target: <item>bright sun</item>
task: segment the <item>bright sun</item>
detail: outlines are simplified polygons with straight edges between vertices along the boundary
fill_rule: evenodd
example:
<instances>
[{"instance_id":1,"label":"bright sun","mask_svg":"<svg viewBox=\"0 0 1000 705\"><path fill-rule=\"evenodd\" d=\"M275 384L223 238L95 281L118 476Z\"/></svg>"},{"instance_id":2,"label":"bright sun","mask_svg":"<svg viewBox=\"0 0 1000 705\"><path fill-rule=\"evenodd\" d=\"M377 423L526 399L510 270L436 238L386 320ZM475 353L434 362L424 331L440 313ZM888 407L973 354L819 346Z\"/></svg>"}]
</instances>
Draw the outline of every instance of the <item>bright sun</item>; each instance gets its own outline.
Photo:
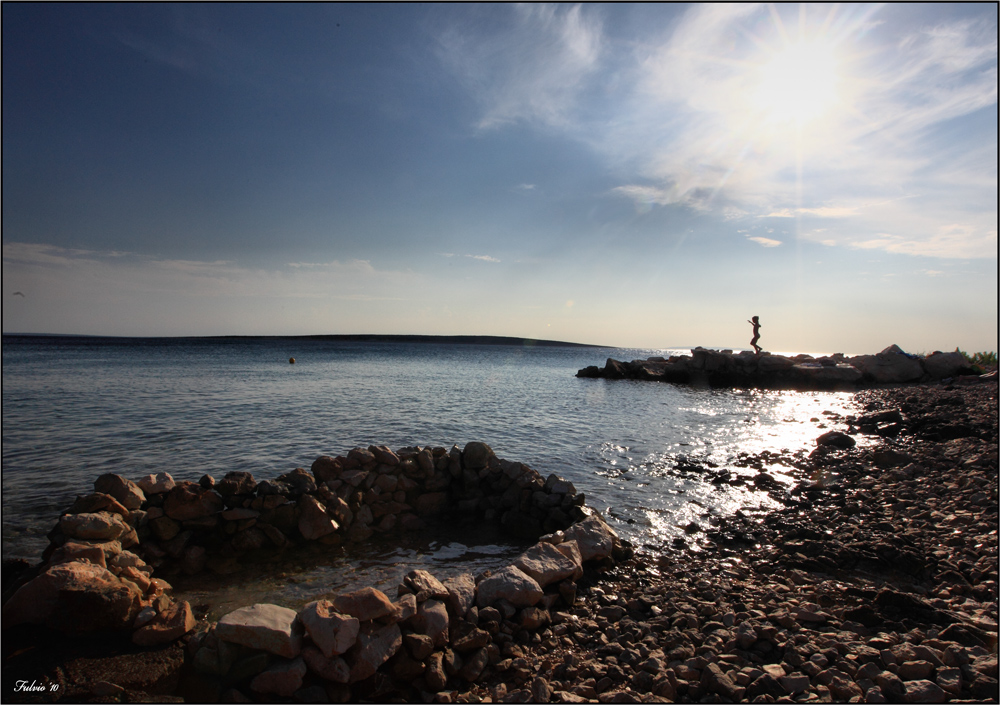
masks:
<instances>
[{"instance_id":1,"label":"bright sun","mask_svg":"<svg viewBox=\"0 0 1000 705\"><path fill-rule=\"evenodd\" d=\"M803 123L821 116L837 101L837 62L833 47L825 41L814 40L799 43L786 47L761 66L755 100L757 107L770 117L771 121L780 123L789 122Z\"/></svg>"}]
</instances>

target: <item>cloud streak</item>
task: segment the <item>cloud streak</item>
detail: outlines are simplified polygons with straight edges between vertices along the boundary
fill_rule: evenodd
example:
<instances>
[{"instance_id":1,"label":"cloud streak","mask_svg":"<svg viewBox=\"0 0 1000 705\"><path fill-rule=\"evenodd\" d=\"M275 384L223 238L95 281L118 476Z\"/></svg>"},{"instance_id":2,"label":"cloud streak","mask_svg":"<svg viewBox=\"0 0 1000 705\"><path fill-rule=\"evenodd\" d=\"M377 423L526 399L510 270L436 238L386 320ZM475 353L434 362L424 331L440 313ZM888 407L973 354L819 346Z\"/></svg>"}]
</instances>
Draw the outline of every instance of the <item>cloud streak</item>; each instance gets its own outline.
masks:
<instances>
[{"instance_id":1,"label":"cloud streak","mask_svg":"<svg viewBox=\"0 0 1000 705\"><path fill-rule=\"evenodd\" d=\"M691 6L666 34L627 46L614 43L590 7L519 9L514 26L486 37L471 30L449 36L443 57L480 106L478 128L500 128L517 120L560 129L606 156L608 166L625 178L606 195L631 200L641 213L657 207L687 207L728 220L763 217L804 218L824 224L827 243L933 257L996 257L996 169L995 114L993 144L942 138L941 130L954 130L954 121L971 120L997 102L997 26L958 18L929 24L898 16L890 24L878 16L899 11L891 6L805 6L799 18L799 8L711 4ZM770 59L794 42L824 42L836 55L837 92L828 109L811 121L790 124L759 103L758 85ZM586 85L605 87L600 106L586 100Z\"/></svg>"}]
</instances>

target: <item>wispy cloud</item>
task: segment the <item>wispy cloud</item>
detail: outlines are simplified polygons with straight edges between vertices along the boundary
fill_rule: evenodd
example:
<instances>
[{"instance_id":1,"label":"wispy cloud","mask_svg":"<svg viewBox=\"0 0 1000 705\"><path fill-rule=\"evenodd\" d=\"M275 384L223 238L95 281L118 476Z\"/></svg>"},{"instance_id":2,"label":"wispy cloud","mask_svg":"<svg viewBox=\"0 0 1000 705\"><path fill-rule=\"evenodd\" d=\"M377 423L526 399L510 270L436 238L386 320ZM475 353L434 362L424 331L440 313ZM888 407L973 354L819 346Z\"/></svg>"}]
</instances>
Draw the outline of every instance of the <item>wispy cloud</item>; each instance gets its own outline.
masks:
<instances>
[{"instance_id":1,"label":"wispy cloud","mask_svg":"<svg viewBox=\"0 0 1000 705\"><path fill-rule=\"evenodd\" d=\"M487 34L467 20L456 20L438 37L440 58L460 79L480 106L481 112L476 126L484 130L523 120L537 120L548 124L565 125L589 74L595 69L601 50L601 23L576 6L526 4L509 6L512 15L503 26L491 25Z\"/></svg>"},{"instance_id":2,"label":"wispy cloud","mask_svg":"<svg viewBox=\"0 0 1000 705\"><path fill-rule=\"evenodd\" d=\"M761 236L755 236L747 238L747 239L756 243L764 247L770 248L779 246L783 243L780 241Z\"/></svg>"},{"instance_id":3,"label":"wispy cloud","mask_svg":"<svg viewBox=\"0 0 1000 705\"><path fill-rule=\"evenodd\" d=\"M997 102L997 25L961 19L923 24L913 15L884 22L879 14L898 12L892 5L784 6L702 4L689 7L664 37L616 45L591 7L518 9L515 25L491 34L452 30L442 43L442 56L481 106L477 126L497 128L518 120L558 128L604 155L622 182L607 195L631 200L640 212L659 207L688 207L734 221L744 218L798 218L829 223L824 242L939 257L995 257L996 188L995 114L991 140L963 138L954 121L968 119ZM836 56L836 93L825 112L800 125L777 120L759 100L759 83L769 60L785 47L799 41L826 43ZM601 86L600 101L589 100L585 86ZM942 236L942 228L959 223L963 234ZM906 234L885 238L877 233L894 232L905 224Z\"/></svg>"},{"instance_id":4,"label":"wispy cloud","mask_svg":"<svg viewBox=\"0 0 1000 705\"><path fill-rule=\"evenodd\" d=\"M495 257L488 255L459 254L453 253L442 253L440 255L448 258L457 257L467 258L494 263L499 263L502 261Z\"/></svg>"}]
</instances>

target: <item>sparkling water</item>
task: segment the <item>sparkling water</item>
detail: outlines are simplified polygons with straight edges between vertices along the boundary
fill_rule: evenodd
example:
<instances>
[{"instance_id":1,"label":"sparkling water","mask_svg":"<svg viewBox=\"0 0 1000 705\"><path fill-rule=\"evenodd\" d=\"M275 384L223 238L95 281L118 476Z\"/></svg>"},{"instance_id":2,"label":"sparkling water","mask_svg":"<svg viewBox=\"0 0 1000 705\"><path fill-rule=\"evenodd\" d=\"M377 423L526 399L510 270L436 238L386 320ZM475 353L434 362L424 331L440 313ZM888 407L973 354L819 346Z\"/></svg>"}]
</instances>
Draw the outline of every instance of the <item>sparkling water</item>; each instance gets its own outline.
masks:
<instances>
[{"instance_id":1,"label":"sparkling water","mask_svg":"<svg viewBox=\"0 0 1000 705\"><path fill-rule=\"evenodd\" d=\"M546 477L552 472L571 481L623 536L640 545L669 543L691 520L704 524L704 514L729 514L740 508L768 508L773 500L752 488L716 484L684 463L708 461L742 476L758 472L733 466L738 452L812 449L816 436L837 426L822 412L853 413L850 393L709 390L651 382L575 378L577 369L613 358L624 360L688 351L566 347L347 341L297 338L139 339L4 336L3 340L2 415L3 555L37 561L60 514L76 497L93 491L93 481L102 473L117 473L131 479L167 470L176 480L196 480L207 473L219 479L230 470L250 471L258 481L310 464L318 455L342 455L355 446L462 446L473 439L488 443L499 457L525 463ZM483 528L444 526L420 536L397 537L348 551L341 548L312 551L238 582L226 576L187 587L208 601L233 605L264 598L291 606L359 582L393 587L401 575L416 566L438 573L475 572L509 562L523 547ZM787 468L777 465L768 470L781 481Z\"/></svg>"}]
</instances>

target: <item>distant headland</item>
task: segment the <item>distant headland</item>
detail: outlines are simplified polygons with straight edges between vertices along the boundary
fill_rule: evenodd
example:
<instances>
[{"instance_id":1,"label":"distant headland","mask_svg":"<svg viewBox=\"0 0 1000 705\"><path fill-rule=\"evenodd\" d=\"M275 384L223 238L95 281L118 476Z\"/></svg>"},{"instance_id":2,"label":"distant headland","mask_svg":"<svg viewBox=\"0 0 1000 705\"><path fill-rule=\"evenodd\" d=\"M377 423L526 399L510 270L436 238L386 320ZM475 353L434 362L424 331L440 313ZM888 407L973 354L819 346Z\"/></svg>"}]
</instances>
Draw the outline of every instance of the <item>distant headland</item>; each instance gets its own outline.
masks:
<instances>
[{"instance_id":1,"label":"distant headland","mask_svg":"<svg viewBox=\"0 0 1000 705\"><path fill-rule=\"evenodd\" d=\"M530 347L534 346L587 348L612 347L589 344L518 337L482 335L428 335L406 334L327 334L305 335L231 335L209 336L120 336L72 334L26 333L3 333L3 337L34 338L80 339L116 341L135 340L224 342L229 341L268 340L308 340L342 342L455 344L460 345L496 345Z\"/></svg>"}]
</instances>

